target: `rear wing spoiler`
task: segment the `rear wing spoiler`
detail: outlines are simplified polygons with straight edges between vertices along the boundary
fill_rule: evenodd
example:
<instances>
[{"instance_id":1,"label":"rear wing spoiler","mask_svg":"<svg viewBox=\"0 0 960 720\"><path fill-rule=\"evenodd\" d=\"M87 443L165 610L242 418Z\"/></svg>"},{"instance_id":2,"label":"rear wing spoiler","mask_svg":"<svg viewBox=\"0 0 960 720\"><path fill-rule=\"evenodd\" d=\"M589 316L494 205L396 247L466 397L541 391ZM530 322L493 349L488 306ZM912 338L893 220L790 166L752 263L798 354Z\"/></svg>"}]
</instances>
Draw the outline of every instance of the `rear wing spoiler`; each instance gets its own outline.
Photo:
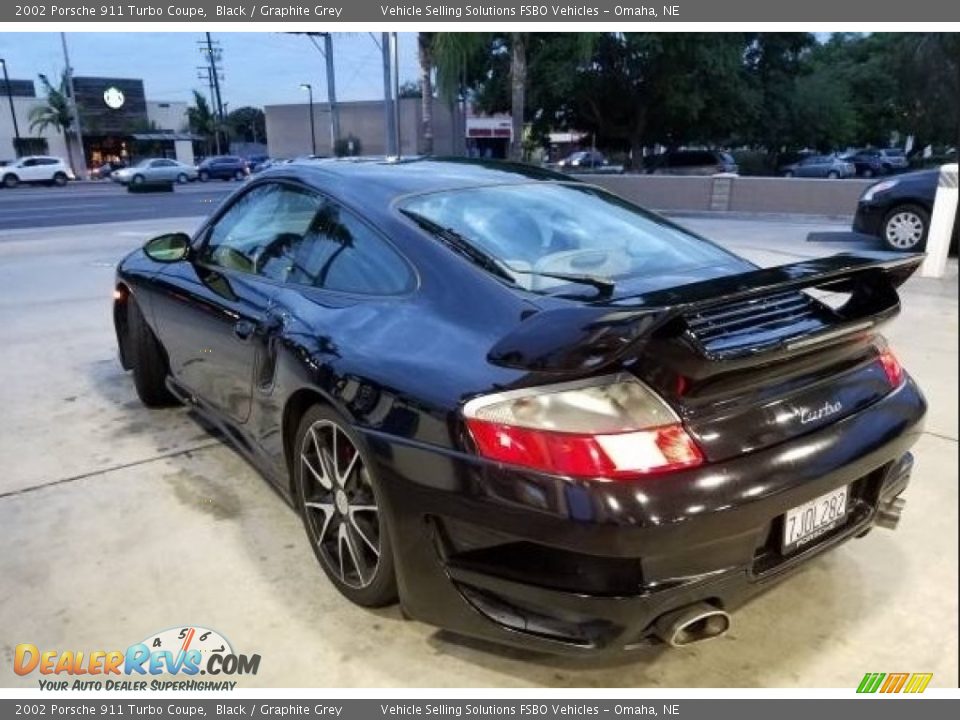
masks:
<instances>
[{"instance_id":1,"label":"rear wing spoiler","mask_svg":"<svg viewBox=\"0 0 960 720\"><path fill-rule=\"evenodd\" d=\"M831 312L831 322L821 330L798 337L791 337L761 350L797 350L841 340L850 335L866 331L897 314L899 309L898 287L909 278L923 260L923 255L877 252L846 253L733 275L657 291L632 298L618 298L618 305L628 301L631 306L591 305L542 311L531 316L495 344L488 354L488 361L501 366L531 371L561 373L588 372L611 364L637 351L655 335L661 336L674 326L680 332L683 316L730 303L755 299L792 290L816 289L851 294L846 302Z\"/></svg>"}]
</instances>

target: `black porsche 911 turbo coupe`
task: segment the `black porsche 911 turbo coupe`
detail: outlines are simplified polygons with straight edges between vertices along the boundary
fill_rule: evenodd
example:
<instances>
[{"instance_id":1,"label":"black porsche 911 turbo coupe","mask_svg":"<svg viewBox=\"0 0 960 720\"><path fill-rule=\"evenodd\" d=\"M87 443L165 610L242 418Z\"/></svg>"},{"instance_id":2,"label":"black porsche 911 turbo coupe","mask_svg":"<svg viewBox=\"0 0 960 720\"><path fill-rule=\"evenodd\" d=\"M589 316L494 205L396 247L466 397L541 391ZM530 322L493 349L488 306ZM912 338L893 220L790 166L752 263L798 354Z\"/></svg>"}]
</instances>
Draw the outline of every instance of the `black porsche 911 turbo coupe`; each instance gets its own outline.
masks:
<instances>
[{"instance_id":1,"label":"black porsche 911 turbo coupe","mask_svg":"<svg viewBox=\"0 0 960 720\"><path fill-rule=\"evenodd\" d=\"M519 165L419 159L396 161L308 161L269 168L227 199L193 236L164 234L123 259L117 271L114 316L121 358L146 406L185 402L213 422L301 513L308 539L331 582L346 598L369 607L399 601L406 615L469 635L550 652L612 652L659 643L681 645L720 635L728 629L730 608L818 554L874 527L896 526L927 404L876 329L900 310L896 289L916 269L921 257L881 253L847 254L763 269L658 216L570 177Z\"/></svg>"}]
</instances>

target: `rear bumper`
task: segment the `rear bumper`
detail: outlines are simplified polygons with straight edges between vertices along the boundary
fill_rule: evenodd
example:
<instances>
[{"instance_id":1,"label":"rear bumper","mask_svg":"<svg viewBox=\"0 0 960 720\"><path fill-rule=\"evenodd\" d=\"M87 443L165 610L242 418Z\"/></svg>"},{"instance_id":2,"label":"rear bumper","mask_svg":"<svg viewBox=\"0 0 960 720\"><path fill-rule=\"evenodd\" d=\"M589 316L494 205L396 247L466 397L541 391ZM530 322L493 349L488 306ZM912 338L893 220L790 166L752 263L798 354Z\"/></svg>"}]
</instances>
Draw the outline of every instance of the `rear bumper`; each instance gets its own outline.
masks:
<instances>
[{"instance_id":1,"label":"rear bumper","mask_svg":"<svg viewBox=\"0 0 960 720\"><path fill-rule=\"evenodd\" d=\"M728 461L662 477L630 482L582 482L488 466L466 457L393 442L379 434L367 433L385 492L384 505L391 518L401 602L412 617L471 636L553 653L604 653L650 644L654 619L667 612L701 600L729 610L812 557L868 530L875 522L877 504L900 494L908 483L912 463L908 451L921 432L926 403L912 380L867 409L792 441ZM780 552L782 517L787 510L843 485L850 485L848 521L805 548L784 557Z\"/></svg>"}]
</instances>

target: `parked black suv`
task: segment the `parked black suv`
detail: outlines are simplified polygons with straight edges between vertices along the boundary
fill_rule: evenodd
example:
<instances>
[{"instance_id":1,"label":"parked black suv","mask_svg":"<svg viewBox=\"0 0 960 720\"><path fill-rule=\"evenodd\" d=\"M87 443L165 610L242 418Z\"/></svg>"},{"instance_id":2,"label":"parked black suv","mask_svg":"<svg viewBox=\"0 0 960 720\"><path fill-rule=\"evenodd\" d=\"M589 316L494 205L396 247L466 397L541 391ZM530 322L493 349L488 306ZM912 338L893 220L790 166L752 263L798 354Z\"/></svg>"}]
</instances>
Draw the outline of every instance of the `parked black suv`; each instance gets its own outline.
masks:
<instances>
[{"instance_id":1,"label":"parked black suv","mask_svg":"<svg viewBox=\"0 0 960 720\"><path fill-rule=\"evenodd\" d=\"M242 158L235 156L213 156L202 161L198 166L198 178L202 183L212 179L231 180L243 180L249 173L246 162Z\"/></svg>"}]
</instances>

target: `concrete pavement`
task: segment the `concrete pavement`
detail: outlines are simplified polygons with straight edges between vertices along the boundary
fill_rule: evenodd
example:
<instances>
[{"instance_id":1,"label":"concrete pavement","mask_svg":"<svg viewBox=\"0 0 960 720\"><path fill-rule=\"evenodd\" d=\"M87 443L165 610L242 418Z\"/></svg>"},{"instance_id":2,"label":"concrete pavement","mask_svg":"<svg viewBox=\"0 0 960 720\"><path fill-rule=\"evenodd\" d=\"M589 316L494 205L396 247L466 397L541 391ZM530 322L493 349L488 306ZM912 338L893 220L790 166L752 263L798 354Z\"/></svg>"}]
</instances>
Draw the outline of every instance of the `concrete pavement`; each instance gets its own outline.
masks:
<instances>
[{"instance_id":1,"label":"concrete pavement","mask_svg":"<svg viewBox=\"0 0 960 720\"><path fill-rule=\"evenodd\" d=\"M0 563L0 686L36 687L36 680L12 674L12 653L17 642L62 649L122 648L160 629L187 624L205 625L222 632L239 652L262 654L260 673L239 686L396 686L855 687L866 670L934 671L931 688L957 685L957 264L951 259L947 280L912 280L904 287L903 313L887 331L895 351L925 390L932 405L926 433L916 449L917 471L900 529L893 533L878 530L820 559L735 614L732 632L720 640L687 649L646 653L600 663L536 656L468 641L400 617L396 608L371 612L350 605L331 588L313 558L296 515L241 458L213 438L182 409L148 411L138 403L129 376L118 367L110 315L113 266L120 256L155 233L194 228L198 218L0 232L0 459L0 523L7 544ZM807 243L807 232L845 229L838 224L685 218L679 221L766 266L849 249L845 243Z\"/></svg>"}]
</instances>

